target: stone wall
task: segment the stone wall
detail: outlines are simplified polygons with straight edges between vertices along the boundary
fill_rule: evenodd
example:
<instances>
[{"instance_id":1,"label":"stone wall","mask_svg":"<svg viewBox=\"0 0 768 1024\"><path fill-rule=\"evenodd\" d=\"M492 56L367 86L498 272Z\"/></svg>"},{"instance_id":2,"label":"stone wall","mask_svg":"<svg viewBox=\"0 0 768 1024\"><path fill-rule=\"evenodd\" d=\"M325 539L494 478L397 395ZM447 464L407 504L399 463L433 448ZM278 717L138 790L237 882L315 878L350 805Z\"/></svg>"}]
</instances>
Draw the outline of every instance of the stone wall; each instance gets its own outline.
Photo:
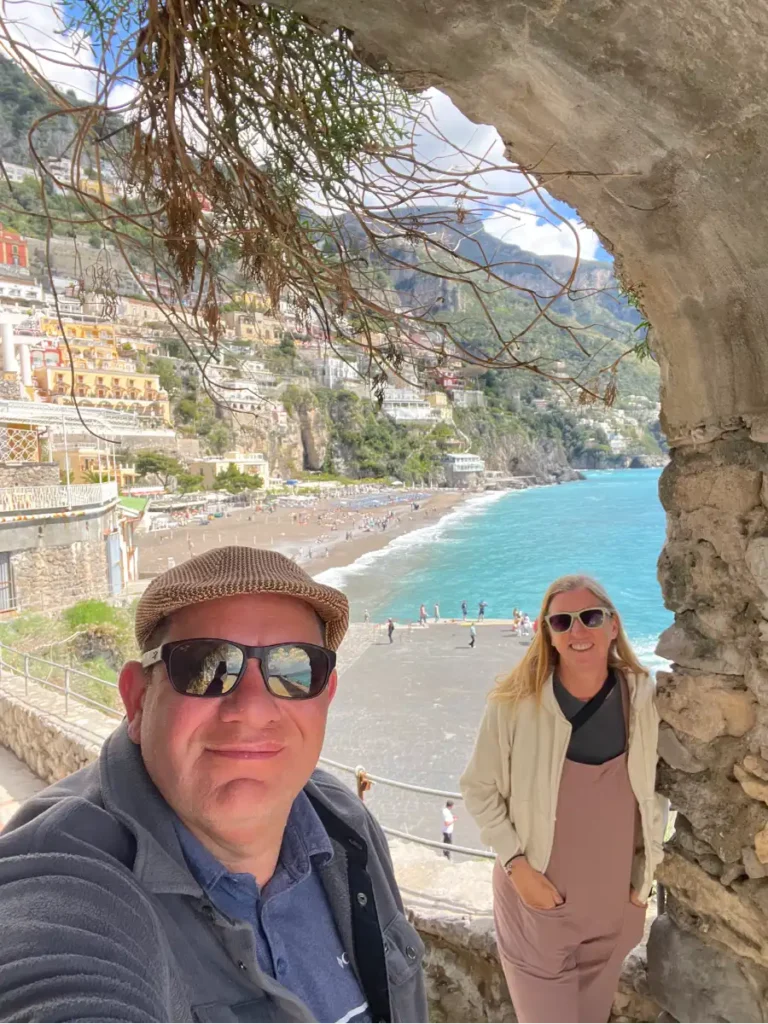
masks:
<instances>
[{"instance_id":1,"label":"stone wall","mask_svg":"<svg viewBox=\"0 0 768 1024\"><path fill-rule=\"evenodd\" d=\"M650 944L651 987L657 999L680 1020L758 1021L768 1019L768 654L765 643L768 638L768 452L763 434L736 428L705 445L678 447L661 480L660 495L668 516L667 542L659 562L659 577L667 606L676 613L675 624L661 636L657 652L674 663L672 672L659 674L660 755L659 785L677 811L676 830L658 875L668 888L667 916L655 925Z\"/></svg>"},{"instance_id":2,"label":"stone wall","mask_svg":"<svg viewBox=\"0 0 768 1024\"><path fill-rule=\"evenodd\" d=\"M28 463L0 463L0 487L35 486L48 486L60 484L60 468L57 463L48 463L30 462Z\"/></svg>"},{"instance_id":3,"label":"stone wall","mask_svg":"<svg viewBox=\"0 0 768 1024\"><path fill-rule=\"evenodd\" d=\"M105 597L109 592L106 537L115 527L115 514L113 509L91 515L34 522L0 523L0 551L9 552L14 595L20 610L56 611L81 599Z\"/></svg>"},{"instance_id":4,"label":"stone wall","mask_svg":"<svg viewBox=\"0 0 768 1024\"><path fill-rule=\"evenodd\" d=\"M0 744L10 749L44 782L53 784L97 758L102 743L118 722L96 709L71 701L67 703L62 693L32 682L26 684L3 669L0 679Z\"/></svg>"}]
</instances>

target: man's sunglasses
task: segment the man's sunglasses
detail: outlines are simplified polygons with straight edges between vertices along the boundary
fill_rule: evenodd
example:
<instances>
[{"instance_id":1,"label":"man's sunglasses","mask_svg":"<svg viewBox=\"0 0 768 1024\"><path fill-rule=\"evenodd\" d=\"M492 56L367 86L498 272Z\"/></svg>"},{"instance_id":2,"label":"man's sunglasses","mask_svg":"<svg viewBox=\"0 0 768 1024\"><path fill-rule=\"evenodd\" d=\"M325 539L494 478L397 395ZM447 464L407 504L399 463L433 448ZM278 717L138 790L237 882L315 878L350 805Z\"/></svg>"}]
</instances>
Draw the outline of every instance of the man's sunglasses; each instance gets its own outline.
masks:
<instances>
[{"instance_id":1,"label":"man's sunglasses","mask_svg":"<svg viewBox=\"0 0 768 1024\"><path fill-rule=\"evenodd\" d=\"M599 629L612 614L609 610L601 607L586 608L576 613L563 612L545 616L545 619L553 633L565 633L570 631L577 617L587 629Z\"/></svg>"},{"instance_id":2,"label":"man's sunglasses","mask_svg":"<svg viewBox=\"0 0 768 1024\"><path fill-rule=\"evenodd\" d=\"M209 638L197 638L166 643L143 654L141 663L145 670L163 661L172 687L181 694L192 697L221 697L233 693L245 675L248 659L258 659L263 680L269 693L276 698L290 700L307 700L318 696L326 688L336 663L336 652L312 644L291 642L260 647L247 646L228 640Z\"/></svg>"}]
</instances>

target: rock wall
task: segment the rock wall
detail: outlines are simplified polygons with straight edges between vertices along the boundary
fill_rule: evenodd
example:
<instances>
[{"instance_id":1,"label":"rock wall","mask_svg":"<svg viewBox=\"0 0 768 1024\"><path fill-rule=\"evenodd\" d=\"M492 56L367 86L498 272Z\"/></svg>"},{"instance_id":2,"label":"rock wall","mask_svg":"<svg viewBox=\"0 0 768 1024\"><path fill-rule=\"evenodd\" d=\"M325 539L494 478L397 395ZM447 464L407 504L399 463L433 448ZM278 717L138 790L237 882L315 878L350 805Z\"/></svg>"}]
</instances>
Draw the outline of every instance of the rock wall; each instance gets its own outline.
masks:
<instances>
[{"instance_id":1,"label":"rock wall","mask_svg":"<svg viewBox=\"0 0 768 1024\"><path fill-rule=\"evenodd\" d=\"M60 468L57 463L45 463L31 462L29 463L0 463L0 487L33 486L47 486L60 484Z\"/></svg>"},{"instance_id":2,"label":"rock wall","mask_svg":"<svg viewBox=\"0 0 768 1024\"><path fill-rule=\"evenodd\" d=\"M408 906L408 896L405 900L409 918L422 936L426 947L425 967L431 1022L492 1022L517 1021L497 953L492 918L443 912L439 910ZM636 948L625 961L611 1016L612 1021L646 1022L657 1020L661 1008L651 994L647 975L646 950L644 945Z\"/></svg>"},{"instance_id":3,"label":"rock wall","mask_svg":"<svg viewBox=\"0 0 768 1024\"><path fill-rule=\"evenodd\" d=\"M667 542L659 562L659 577L667 606L676 613L675 624L662 635L657 652L674 663L672 672L659 674L660 752L659 786L677 811L676 829L658 876L668 888L667 915L654 926L649 947L650 984L657 999L679 1020L758 1021L768 1019L768 654L768 455L764 440L738 428L705 445L678 447L661 479L660 495L668 516Z\"/></svg>"},{"instance_id":4,"label":"rock wall","mask_svg":"<svg viewBox=\"0 0 768 1024\"><path fill-rule=\"evenodd\" d=\"M109 590L106 544L106 535L115 528L115 514L113 509L93 515L68 519L44 520L34 523L4 523L0 525L0 551L9 552L13 592L20 610L56 611L81 599L106 596Z\"/></svg>"}]
</instances>

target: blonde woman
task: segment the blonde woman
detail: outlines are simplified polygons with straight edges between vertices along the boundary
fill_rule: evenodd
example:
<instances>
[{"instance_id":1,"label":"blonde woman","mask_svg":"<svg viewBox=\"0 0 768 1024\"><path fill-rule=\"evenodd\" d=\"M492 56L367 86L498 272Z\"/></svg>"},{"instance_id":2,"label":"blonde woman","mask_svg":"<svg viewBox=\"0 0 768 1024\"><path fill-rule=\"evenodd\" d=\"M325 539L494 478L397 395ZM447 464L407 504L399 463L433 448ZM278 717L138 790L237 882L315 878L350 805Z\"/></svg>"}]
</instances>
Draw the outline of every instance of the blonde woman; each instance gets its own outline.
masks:
<instances>
[{"instance_id":1,"label":"blonde woman","mask_svg":"<svg viewBox=\"0 0 768 1024\"><path fill-rule=\"evenodd\" d=\"M538 620L540 627L520 664L492 690L471 760L460 782L466 807L481 828L482 839L498 854L493 877L495 926L500 957L519 1022L607 1022L624 957L642 937L646 907L656 865L660 859L665 805L654 794L658 724L652 679L634 655L614 605L601 585L587 576L565 576L547 589Z\"/></svg>"}]
</instances>

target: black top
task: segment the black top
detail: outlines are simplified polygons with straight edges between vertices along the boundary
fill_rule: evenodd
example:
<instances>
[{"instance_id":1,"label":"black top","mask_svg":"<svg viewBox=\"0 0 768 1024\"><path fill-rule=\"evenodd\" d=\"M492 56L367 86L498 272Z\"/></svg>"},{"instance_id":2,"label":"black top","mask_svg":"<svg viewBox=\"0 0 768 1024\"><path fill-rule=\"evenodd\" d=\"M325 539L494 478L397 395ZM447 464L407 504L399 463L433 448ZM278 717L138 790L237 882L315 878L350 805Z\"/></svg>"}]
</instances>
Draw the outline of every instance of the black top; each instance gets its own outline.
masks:
<instances>
[{"instance_id":1,"label":"black top","mask_svg":"<svg viewBox=\"0 0 768 1024\"><path fill-rule=\"evenodd\" d=\"M621 683L618 680L613 689L597 712L578 730L572 734L567 753L567 759L580 763L600 765L614 758L625 751L627 742ZM555 675L553 683L555 696L562 711L566 718L571 719L587 702L572 695Z\"/></svg>"}]
</instances>

